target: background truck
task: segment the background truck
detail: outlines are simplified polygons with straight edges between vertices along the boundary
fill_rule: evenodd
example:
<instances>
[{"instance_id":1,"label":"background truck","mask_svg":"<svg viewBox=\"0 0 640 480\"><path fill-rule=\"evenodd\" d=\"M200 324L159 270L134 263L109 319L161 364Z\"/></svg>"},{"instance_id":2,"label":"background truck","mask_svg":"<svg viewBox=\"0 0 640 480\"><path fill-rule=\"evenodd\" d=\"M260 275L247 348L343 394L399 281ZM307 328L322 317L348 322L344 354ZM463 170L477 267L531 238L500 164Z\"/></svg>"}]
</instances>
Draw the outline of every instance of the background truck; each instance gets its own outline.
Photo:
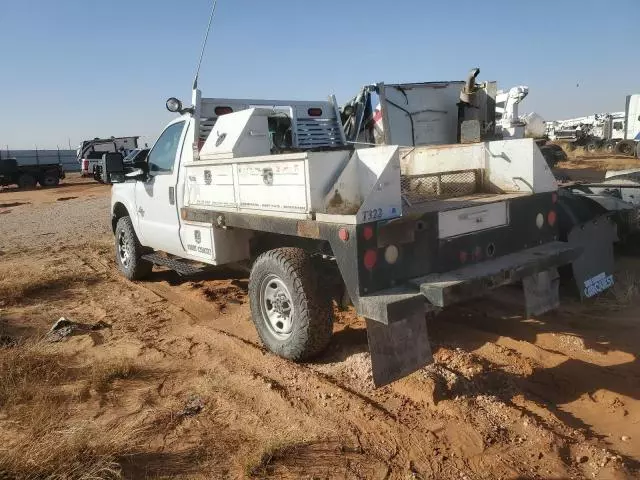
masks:
<instances>
[{"instance_id":1,"label":"background truck","mask_svg":"<svg viewBox=\"0 0 640 480\"><path fill-rule=\"evenodd\" d=\"M138 136L126 137L95 138L92 140L86 140L82 142L77 150L77 159L81 166L81 173L83 177L92 176L99 182L101 178L100 173L96 168L103 154L119 152L125 157L131 151L138 147Z\"/></svg>"},{"instance_id":2,"label":"background truck","mask_svg":"<svg viewBox=\"0 0 640 480\"><path fill-rule=\"evenodd\" d=\"M310 358L326 349L332 334L332 299L344 305L349 300L366 320L374 381L379 386L402 377L432 361L425 314L483 294L502 285L523 281L523 302L528 314L544 312L558 305L557 267L572 264L581 254L583 246L558 240L558 194L555 180L533 140L481 141L482 132L492 130L482 117L491 118L491 95L464 81L455 96L450 88L430 89L425 95L442 102L423 118L408 109L414 91L391 86L380 92L395 109L410 127L400 135L386 127L386 137L414 143L433 127L441 145L402 147L391 145L356 148L348 142L335 99L323 102L244 100L203 98L195 89L191 107L185 108L173 97L166 102L169 110L182 114L167 126L150 151L144 168L125 168L120 155L107 153L101 162L105 178L113 184L111 206L117 265L122 274L133 281L149 275L155 263L187 275L202 267L247 262L250 266L249 296L253 321L264 344L272 351L293 361ZM590 286L579 291L589 297L611 285L611 273L581 270ZM442 145L458 138L467 143ZM486 99L484 107L477 104L479 98Z\"/></svg>"},{"instance_id":3,"label":"background truck","mask_svg":"<svg viewBox=\"0 0 640 480\"><path fill-rule=\"evenodd\" d=\"M623 155L640 157L640 94L626 96L625 110L620 112L606 113L601 113L559 121L547 122L547 134L551 140L562 141L568 149L580 146L591 152L601 149L609 153L617 153Z\"/></svg>"},{"instance_id":4,"label":"background truck","mask_svg":"<svg viewBox=\"0 0 640 480\"><path fill-rule=\"evenodd\" d=\"M0 186L6 186L14 184L21 188L33 188L38 184L44 187L48 187L57 186L61 179L65 179L65 173L59 158L55 163L51 157L44 159L40 159L37 154L32 158L23 158L19 161L5 153L0 152Z\"/></svg>"}]
</instances>

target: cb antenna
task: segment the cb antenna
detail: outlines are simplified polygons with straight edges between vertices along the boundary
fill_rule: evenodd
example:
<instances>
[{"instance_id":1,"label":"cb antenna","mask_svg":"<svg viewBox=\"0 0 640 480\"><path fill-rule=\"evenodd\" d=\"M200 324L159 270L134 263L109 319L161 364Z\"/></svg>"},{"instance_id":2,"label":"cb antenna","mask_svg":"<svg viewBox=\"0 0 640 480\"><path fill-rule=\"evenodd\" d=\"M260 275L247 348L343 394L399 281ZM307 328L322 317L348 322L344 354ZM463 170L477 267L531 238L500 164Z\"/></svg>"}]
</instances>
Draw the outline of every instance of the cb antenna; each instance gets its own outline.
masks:
<instances>
[{"instance_id":1,"label":"cb antenna","mask_svg":"<svg viewBox=\"0 0 640 480\"><path fill-rule=\"evenodd\" d=\"M198 77L206 46L213 19L217 4L217 0L213 0L212 7L207 28L204 39L198 63L193 85L194 91L197 87Z\"/></svg>"}]
</instances>

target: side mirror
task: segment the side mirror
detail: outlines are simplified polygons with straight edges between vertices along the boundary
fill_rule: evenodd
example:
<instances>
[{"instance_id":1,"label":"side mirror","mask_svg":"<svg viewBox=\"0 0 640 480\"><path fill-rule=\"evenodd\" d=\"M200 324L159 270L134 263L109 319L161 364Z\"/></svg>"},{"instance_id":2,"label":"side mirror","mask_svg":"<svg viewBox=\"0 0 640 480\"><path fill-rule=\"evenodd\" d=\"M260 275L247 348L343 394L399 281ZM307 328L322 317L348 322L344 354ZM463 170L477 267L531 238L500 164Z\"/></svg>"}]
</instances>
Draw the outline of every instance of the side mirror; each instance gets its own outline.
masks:
<instances>
[{"instance_id":1,"label":"side mirror","mask_svg":"<svg viewBox=\"0 0 640 480\"><path fill-rule=\"evenodd\" d=\"M103 183L119 183L124 181L124 167L122 154L117 152L111 153L112 152L103 154L98 166L97 171L99 175L99 180Z\"/></svg>"}]
</instances>

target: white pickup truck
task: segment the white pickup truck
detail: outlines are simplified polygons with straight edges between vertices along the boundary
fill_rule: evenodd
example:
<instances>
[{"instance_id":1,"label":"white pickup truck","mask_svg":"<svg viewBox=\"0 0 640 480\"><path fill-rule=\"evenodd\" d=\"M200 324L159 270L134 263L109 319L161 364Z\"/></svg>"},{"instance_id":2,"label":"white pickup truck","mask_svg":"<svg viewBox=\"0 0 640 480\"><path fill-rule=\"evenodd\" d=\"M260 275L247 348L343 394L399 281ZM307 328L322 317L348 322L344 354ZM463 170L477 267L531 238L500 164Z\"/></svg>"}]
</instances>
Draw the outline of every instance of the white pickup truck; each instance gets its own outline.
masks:
<instances>
[{"instance_id":1,"label":"white pickup truck","mask_svg":"<svg viewBox=\"0 0 640 480\"><path fill-rule=\"evenodd\" d=\"M184 108L174 97L167 101L168 109L181 114L166 127L148 154L146 168L126 168L118 156L106 155L102 167L108 181L113 182L111 208L117 266L123 275L134 281L151 274L153 263L170 267L183 274L235 262L250 262L249 294L252 317L262 341L272 352L292 360L307 359L324 351L333 331L332 301L350 301L366 321L375 384L384 385L432 362L425 313L480 295L502 285L523 281L524 303L528 313L540 313L558 305L557 267L574 262L582 249L558 239L556 182L534 141L529 139L401 148L393 145L356 149L346 141L335 99L317 102L202 98L195 89L191 107ZM467 122L464 129L478 132ZM467 121L461 111L457 121Z\"/></svg>"}]
</instances>

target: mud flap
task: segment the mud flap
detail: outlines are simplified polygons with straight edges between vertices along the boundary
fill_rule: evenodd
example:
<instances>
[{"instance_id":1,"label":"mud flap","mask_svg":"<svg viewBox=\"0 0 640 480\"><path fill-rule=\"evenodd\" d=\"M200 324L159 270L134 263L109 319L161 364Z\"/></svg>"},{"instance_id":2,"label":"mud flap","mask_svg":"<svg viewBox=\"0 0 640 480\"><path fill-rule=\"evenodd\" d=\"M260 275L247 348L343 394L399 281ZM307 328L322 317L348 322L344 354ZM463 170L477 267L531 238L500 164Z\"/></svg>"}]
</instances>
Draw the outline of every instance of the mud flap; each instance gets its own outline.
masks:
<instances>
[{"instance_id":1,"label":"mud flap","mask_svg":"<svg viewBox=\"0 0 640 480\"><path fill-rule=\"evenodd\" d=\"M617 237L614 223L606 216L601 216L596 220L575 226L569 233L567 238L569 245L582 247L582 254L572 264L573 276L581 299L590 298L610 288L614 283L614 258L613 245Z\"/></svg>"},{"instance_id":2,"label":"mud flap","mask_svg":"<svg viewBox=\"0 0 640 480\"><path fill-rule=\"evenodd\" d=\"M376 387L384 386L413 372L433 362L433 357L427 331L427 324L424 309L419 309L399 320L387 325L366 318L368 343L371 357L373 380Z\"/></svg>"},{"instance_id":3,"label":"mud flap","mask_svg":"<svg viewBox=\"0 0 640 480\"><path fill-rule=\"evenodd\" d=\"M559 298L559 275L556 267L548 270L524 277L522 282L524 291L526 313L527 317L540 315L554 309L558 308L560 303Z\"/></svg>"}]
</instances>

